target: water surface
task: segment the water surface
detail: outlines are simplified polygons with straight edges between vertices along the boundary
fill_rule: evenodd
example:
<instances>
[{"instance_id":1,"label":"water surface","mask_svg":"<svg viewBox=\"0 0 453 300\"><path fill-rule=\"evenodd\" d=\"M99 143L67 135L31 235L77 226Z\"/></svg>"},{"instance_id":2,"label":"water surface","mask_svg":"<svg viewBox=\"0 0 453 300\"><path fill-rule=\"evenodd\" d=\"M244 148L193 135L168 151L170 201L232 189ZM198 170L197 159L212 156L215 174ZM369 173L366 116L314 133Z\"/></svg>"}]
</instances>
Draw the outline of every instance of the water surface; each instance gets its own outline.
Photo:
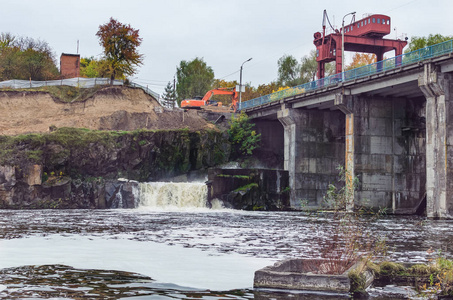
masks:
<instances>
[{"instance_id":1,"label":"water surface","mask_svg":"<svg viewBox=\"0 0 453 300\"><path fill-rule=\"evenodd\" d=\"M329 214L310 215L299 212L248 212L219 209L215 210L189 205L182 200L170 202L160 206L152 198L143 198L152 205L142 205L139 209L125 210L24 210L20 211L0 210L0 298L7 299L15 297L58 298L96 298L148 297L145 299L266 299L277 298L286 299L289 295L271 296L263 292L258 293L252 289L254 271L282 259L300 257L319 257L337 230L337 225ZM436 221L414 216L404 217L388 216L374 220L363 219L367 234L386 240L388 259L404 262L426 262L434 257L426 252L430 249L441 252L444 256L453 257L453 221ZM291 294L292 299L305 299L305 295ZM182 195L168 188L166 194Z\"/></svg>"}]
</instances>

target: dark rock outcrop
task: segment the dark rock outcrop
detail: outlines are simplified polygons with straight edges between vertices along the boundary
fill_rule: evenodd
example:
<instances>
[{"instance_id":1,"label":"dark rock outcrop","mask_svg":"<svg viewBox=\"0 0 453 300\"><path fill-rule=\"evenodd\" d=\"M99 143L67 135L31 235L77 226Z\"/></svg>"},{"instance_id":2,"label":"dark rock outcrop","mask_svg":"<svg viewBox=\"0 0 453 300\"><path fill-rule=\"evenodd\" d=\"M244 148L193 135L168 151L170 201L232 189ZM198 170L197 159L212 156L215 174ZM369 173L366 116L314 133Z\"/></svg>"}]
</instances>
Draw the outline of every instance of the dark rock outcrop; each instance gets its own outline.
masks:
<instances>
[{"instance_id":1,"label":"dark rock outcrop","mask_svg":"<svg viewBox=\"0 0 453 300\"><path fill-rule=\"evenodd\" d=\"M0 207L7 208L123 208L135 207L133 192L133 181L124 182L117 179L122 178L139 181L155 181L188 173L190 171L206 169L225 162L229 155L229 145L225 134L217 131L190 131L185 129L169 131L153 131L141 130L129 132L105 131L92 131L84 129L62 128L48 134L32 134L21 136L0 136Z\"/></svg>"},{"instance_id":2,"label":"dark rock outcrop","mask_svg":"<svg viewBox=\"0 0 453 300\"><path fill-rule=\"evenodd\" d=\"M285 210L289 209L289 178L288 171L280 170L256 169L210 169L208 174L209 200L216 198L222 201L225 207L234 209L253 210Z\"/></svg>"}]
</instances>

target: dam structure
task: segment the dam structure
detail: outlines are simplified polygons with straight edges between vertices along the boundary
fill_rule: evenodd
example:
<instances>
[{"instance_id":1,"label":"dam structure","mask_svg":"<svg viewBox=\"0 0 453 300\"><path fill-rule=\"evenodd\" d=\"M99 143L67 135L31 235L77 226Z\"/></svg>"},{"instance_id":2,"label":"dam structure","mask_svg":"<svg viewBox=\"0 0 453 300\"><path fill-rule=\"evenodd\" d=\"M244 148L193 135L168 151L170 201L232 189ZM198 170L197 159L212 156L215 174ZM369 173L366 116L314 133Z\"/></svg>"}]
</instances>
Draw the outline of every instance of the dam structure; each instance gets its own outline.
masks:
<instances>
[{"instance_id":1,"label":"dam structure","mask_svg":"<svg viewBox=\"0 0 453 300\"><path fill-rule=\"evenodd\" d=\"M256 125L256 129L262 136L262 151L275 157L284 157L279 167L289 172L290 200L292 209L318 209L324 206L324 198L329 184L338 181L338 166L344 166L349 178L345 184L350 190L349 208L362 206L375 209L386 208L388 213L401 214L414 214L418 210L426 208L427 217L453 219L453 41L448 41L359 68L337 74L279 92L241 103L240 107ZM352 190L352 178L358 178L358 186Z\"/></svg>"}]
</instances>

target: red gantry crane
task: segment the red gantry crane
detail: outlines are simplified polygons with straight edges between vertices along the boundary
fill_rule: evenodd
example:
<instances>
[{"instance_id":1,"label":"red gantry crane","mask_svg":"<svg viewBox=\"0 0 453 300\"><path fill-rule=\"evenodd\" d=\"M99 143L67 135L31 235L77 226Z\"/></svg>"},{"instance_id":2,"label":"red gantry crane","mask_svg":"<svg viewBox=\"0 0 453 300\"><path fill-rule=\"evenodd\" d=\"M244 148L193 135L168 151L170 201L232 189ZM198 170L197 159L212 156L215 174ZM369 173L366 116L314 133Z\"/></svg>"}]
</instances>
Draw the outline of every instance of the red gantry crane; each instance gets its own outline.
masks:
<instances>
[{"instance_id":1,"label":"red gantry crane","mask_svg":"<svg viewBox=\"0 0 453 300\"><path fill-rule=\"evenodd\" d=\"M386 39L382 38L391 32L391 22L390 17L380 14L371 14L355 22L355 16L350 24L344 26L344 51L362 52L375 54L378 62L383 60L384 54L389 51L395 50L395 56L401 55L404 47L407 45L407 41ZM342 28L334 30L330 23L325 9L324 11L323 22L323 32L316 32L314 35L314 44L317 49L316 58L318 65L317 78L324 78L325 74L325 63L336 61L336 73L342 73ZM334 32L326 35L326 19ZM394 63L398 63L397 59Z\"/></svg>"}]
</instances>

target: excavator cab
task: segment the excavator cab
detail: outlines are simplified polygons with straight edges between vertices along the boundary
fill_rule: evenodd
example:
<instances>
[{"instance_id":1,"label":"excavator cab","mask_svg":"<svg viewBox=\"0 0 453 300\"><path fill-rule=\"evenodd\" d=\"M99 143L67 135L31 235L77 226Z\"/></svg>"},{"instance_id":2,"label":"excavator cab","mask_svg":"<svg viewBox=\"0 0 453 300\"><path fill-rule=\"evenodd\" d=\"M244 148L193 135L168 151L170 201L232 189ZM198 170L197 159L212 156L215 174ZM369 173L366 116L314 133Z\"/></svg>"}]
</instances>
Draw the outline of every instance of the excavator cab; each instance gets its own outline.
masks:
<instances>
[{"instance_id":1,"label":"excavator cab","mask_svg":"<svg viewBox=\"0 0 453 300\"><path fill-rule=\"evenodd\" d=\"M219 106L219 103L217 101L213 100L207 100L206 103L207 106Z\"/></svg>"}]
</instances>

